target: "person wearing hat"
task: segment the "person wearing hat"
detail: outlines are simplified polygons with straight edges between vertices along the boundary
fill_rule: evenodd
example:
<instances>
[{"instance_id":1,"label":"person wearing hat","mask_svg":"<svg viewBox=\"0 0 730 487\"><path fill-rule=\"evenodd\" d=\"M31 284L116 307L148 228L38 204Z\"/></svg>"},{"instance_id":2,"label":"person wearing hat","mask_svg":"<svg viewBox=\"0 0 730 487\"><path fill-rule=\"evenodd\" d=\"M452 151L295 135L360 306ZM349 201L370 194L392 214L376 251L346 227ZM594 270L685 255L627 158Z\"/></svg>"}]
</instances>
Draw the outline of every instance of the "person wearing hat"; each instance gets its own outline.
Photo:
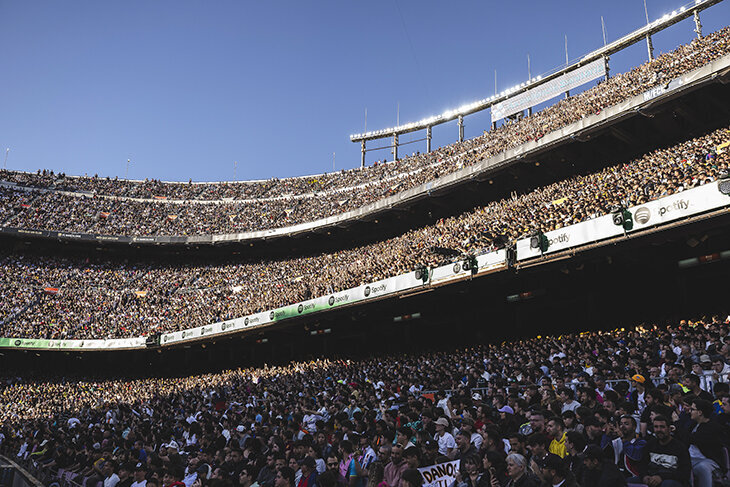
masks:
<instances>
[{"instance_id":1,"label":"person wearing hat","mask_svg":"<svg viewBox=\"0 0 730 487\"><path fill-rule=\"evenodd\" d=\"M593 445L589 445L584 452L584 457L583 461L584 467L580 484L583 486L602 487L619 487L627 485L626 480L622 474L614 464L605 459L604 454L600 447Z\"/></svg>"},{"instance_id":2,"label":"person wearing hat","mask_svg":"<svg viewBox=\"0 0 730 487\"><path fill-rule=\"evenodd\" d=\"M133 477L133 482L130 487L146 487L147 482L146 477L147 471L147 467L145 463L140 462L135 465Z\"/></svg>"},{"instance_id":3,"label":"person wearing hat","mask_svg":"<svg viewBox=\"0 0 730 487\"><path fill-rule=\"evenodd\" d=\"M316 487L317 475L316 462L312 457L306 456L300 462L301 473L301 478L297 486L298 487Z\"/></svg>"},{"instance_id":4,"label":"person wearing hat","mask_svg":"<svg viewBox=\"0 0 730 487\"><path fill-rule=\"evenodd\" d=\"M461 429L466 432L469 436L470 442L474 447L478 451L481 447L483 442L483 438L475 429L475 423L473 419L466 416L462 421L461 425Z\"/></svg>"},{"instance_id":5,"label":"person wearing hat","mask_svg":"<svg viewBox=\"0 0 730 487\"><path fill-rule=\"evenodd\" d=\"M432 439L428 439L424 441L423 446L421 462L421 467L433 465L436 463L436 458L438 454L438 444L436 440Z\"/></svg>"},{"instance_id":6,"label":"person wearing hat","mask_svg":"<svg viewBox=\"0 0 730 487\"><path fill-rule=\"evenodd\" d=\"M630 395L630 400L634 405L638 413L641 414L646 406L647 383L645 377L640 374L636 374L631 377L631 382L633 389Z\"/></svg>"},{"instance_id":7,"label":"person wearing hat","mask_svg":"<svg viewBox=\"0 0 730 487\"><path fill-rule=\"evenodd\" d=\"M446 430L449 426L449 421L444 417L440 417L434 422L436 429L436 434L433 439L438 442L439 448L438 447L439 454L444 455L452 459L453 459L456 453L456 448L457 446L454 437Z\"/></svg>"},{"instance_id":8,"label":"person wearing hat","mask_svg":"<svg viewBox=\"0 0 730 487\"><path fill-rule=\"evenodd\" d=\"M558 456L554 454L547 454L539 463L540 471L540 475L543 480L548 486L573 487L578 487L578 484L575 478L568 468L564 461Z\"/></svg>"}]
</instances>

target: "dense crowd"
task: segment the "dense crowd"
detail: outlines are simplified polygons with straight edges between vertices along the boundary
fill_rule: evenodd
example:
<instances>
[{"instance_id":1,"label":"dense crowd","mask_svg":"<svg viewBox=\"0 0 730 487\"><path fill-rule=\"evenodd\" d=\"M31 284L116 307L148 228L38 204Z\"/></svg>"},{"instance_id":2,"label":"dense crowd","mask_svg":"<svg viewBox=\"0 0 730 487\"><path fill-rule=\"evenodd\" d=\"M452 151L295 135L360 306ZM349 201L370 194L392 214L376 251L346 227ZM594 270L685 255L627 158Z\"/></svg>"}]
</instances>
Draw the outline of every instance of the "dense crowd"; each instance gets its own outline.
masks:
<instances>
[{"instance_id":1,"label":"dense crowd","mask_svg":"<svg viewBox=\"0 0 730 487\"><path fill-rule=\"evenodd\" d=\"M305 177L243 182L209 183L164 183L156 180L134 181L94 177L72 177L46 170L35 174L0 170L0 181L13 182L22 187L49 190L44 192L7 188L1 190L0 225L27 228L121 235L171 235L184 236L235 233L282 227L308 222L353 210L473 164L529 141L538 140L547 134L686 73L730 52L730 28L726 27L622 74L617 75L586 91L557 103L521 120L511 121L474 139L441 148L429 154L416 154L398 161L379 164L366 168Z\"/></svg>"},{"instance_id":2,"label":"dense crowd","mask_svg":"<svg viewBox=\"0 0 730 487\"><path fill-rule=\"evenodd\" d=\"M504 246L506 242L525 237L535 230L549 231L609 213L614 205L632 206L714 181L722 171L728 171L728 152L718 151L718 146L730 139L730 130L724 128L668 148L657 150L629 163L607 168L597 173L574 177L522 195L496 202L377 243L333 252L271 260L245 260L211 263L164 264L159 262L107 261L87 258L36 257L12 252L0 253L0 336L9 337L62 339L117 338L190 328L272 309L408 272L422 265L433 267L467 254L478 254Z\"/></svg>"},{"instance_id":3,"label":"dense crowd","mask_svg":"<svg viewBox=\"0 0 730 487\"><path fill-rule=\"evenodd\" d=\"M179 378L120 379L5 377L0 383L0 450L44 476L91 486L118 487L186 486L333 487L355 486L420 487L425 481L418 468L458 460L458 466L447 487L621 486L628 481L663 487L687 486L710 487L728 474L726 454L730 429L730 356L729 319L714 317L665 325L645 323L633 329L536 338L499 344L484 344L456 351L380 357L359 361L327 359Z\"/></svg>"}]
</instances>

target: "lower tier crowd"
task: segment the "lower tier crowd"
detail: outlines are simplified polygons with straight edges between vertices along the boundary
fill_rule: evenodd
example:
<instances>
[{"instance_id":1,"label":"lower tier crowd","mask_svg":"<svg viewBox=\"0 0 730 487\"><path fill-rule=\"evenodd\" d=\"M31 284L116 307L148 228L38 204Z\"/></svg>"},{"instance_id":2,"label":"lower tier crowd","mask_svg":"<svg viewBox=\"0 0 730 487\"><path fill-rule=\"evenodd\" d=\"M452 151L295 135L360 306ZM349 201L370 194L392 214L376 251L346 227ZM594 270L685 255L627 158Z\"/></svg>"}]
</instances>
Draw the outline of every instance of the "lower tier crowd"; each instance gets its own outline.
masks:
<instances>
[{"instance_id":1,"label":"lower tier crowd","mask_svg":"<svg viewBox=\"0 0 730 487\"><path fill-rule=\"evenodd\" d=\"M495 344L485 344L457 351L380 357L359 361L328 359L178 378L149 378L136 380L18 377L4 377L0 390L0 450L51 482L97 487L315 487L419 487L430 482L423 468L458 461L445 487L621 486L627 482L666 487L710 487L726 478L729 464L727 452L730 429L730 319L715 317L666 325L644 324L631 329L552 336Z\"/></svg>"}]
</instances>

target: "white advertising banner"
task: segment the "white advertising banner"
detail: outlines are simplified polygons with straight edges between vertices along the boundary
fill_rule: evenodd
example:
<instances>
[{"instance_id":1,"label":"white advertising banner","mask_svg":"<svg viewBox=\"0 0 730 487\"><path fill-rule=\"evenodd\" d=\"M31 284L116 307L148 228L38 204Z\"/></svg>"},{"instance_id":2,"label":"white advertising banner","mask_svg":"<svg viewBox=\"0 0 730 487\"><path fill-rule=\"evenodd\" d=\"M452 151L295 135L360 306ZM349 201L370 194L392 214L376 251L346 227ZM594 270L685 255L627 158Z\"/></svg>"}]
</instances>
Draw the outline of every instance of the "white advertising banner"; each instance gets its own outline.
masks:
<instances>
[{"instance_id":1,"label":"white advertising banner","mask_svg":"<svg viewBox=\"0 0 730 487\"><path fill-rule=\"evenodd\" d=\"M431 277L431 284L438 284L460 279L473 274L469 267L469 263L462 259L453 263L438 267L433 269ZM477 256L478 269L477 274L503 267L507 264L504 249Z\"/></svg>"},{"instance_id":2,"label":"white advertising banner","mask_svg":"<svg viewBox=\"0 0 730 487\"><path fill-rule=\"evenodd\" d=\"M623 228L613 224L611 215L605 215L598 218L545 233L548 243L548 249L543 253L540 248L531 248L531 239L530 237L516 241L517 261L538 257L544 253L546 254L580 246L588 243L623 234Z\"/></svg>"},{"instance_id":3,"label":"white advertising banner","mask_svg":"<svg viewBox=\"0 0 730 487\"><path fill-rule=\"evenodd\" d=\"M627 209L631 216L630 222L626 225L626 234L641 230L730 205L730 196L720 193L717 181L698 187ZM613 224L612 215L605 215L598 218L545 233L548 243L548 247L544 254L552 253L624 234L624 227ZM530 237L516 241L517 261L534 258L543 254L539 248L530 248Z\"/></svg>"},{"instance_id":4,"label":"white advertising banner","mask_svg":"<svg viewBox=\"0 0 730 487\"><path fill-rule=\"evenodd\" d=\"M631 231L639 230L719 208L730 205L730 196L720 193L716 182L705 185L662 198L630 209L633 220L633 227Z\"/></svg>"},{"instance_id":5,"label":"white advertising banner","mask_svg":"<svg viewBox=\"0 0 730 487\"><path fill-rule=\"evenodd\" d=\"M408 273L332 294L289 305L276 309L226 321L161 335L160 345L168 345L183 341L234 332L308 314L358 302L377 298L423 285L423 281L416 279L414 270Z\"/></svg>"},{"instance_id":6,"label":"white advertising banner","mask_svg":"<svg viewBox=\"0 0 730 487\"><path fill-rule=\"evenodd\" d=\"M546 101L597 78L606 76L604 59L599 59L584 66L542 84L525 92L518 94L492 106L491 113L492 121L495 121Z\"/></svg>"}]
</instances>

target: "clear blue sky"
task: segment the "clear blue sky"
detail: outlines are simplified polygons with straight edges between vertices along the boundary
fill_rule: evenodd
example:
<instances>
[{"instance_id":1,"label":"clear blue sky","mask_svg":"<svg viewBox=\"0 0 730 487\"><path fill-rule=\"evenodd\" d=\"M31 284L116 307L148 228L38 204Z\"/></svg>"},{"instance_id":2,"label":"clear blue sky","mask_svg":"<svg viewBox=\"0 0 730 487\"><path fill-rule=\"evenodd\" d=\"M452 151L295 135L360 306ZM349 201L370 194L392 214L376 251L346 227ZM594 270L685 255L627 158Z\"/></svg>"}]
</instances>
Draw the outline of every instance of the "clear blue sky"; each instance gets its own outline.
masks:
<instances>
[{"instance_id":1,"label":"clear blue sky","mask_svg":"<svg viewBox=\"0 0 730 487\"><path fill-rule=\"evenodd\" d=\"M369 130L395 125L398 103L401 123L417 120L493 94L495 68L500 90L526 80L528 52L534 76L564 63L564 37L566 33L571 60L602 45L600 16L604 15L609 42L645 24L642 0L588 1L495 1L427 2L415 0L352 1L338 0L304 2L262 1L22 1L0 0L0 159L9 146L8 168L24 170L47 168L68 173L124 177L127 158L132 160L128 177L173 180L232 180L236 160L238 179L266 179L332 171L332 153L336 152L336 169L357 167L360 159L359 145L349 142L349 134L363 131L366 106ZM693 23L688 19L654 37L657 54L692 39ZM705 33L725 26L730 18L730 0L702 13ZM643 42L612 58L612 70L623 71L647 59ZM650 20L683 6L684 0L647 0ZM456 122L434 128L434 147L453 142L457 135ZM466 137L475 137L489 126L489 114L466 117ZM403 146L400 154L425 149L425 142ZM368 162L387 157L383 151L369 153ZM401 140L424 137L420 132Z\"/></svg>"}]
</instances>

